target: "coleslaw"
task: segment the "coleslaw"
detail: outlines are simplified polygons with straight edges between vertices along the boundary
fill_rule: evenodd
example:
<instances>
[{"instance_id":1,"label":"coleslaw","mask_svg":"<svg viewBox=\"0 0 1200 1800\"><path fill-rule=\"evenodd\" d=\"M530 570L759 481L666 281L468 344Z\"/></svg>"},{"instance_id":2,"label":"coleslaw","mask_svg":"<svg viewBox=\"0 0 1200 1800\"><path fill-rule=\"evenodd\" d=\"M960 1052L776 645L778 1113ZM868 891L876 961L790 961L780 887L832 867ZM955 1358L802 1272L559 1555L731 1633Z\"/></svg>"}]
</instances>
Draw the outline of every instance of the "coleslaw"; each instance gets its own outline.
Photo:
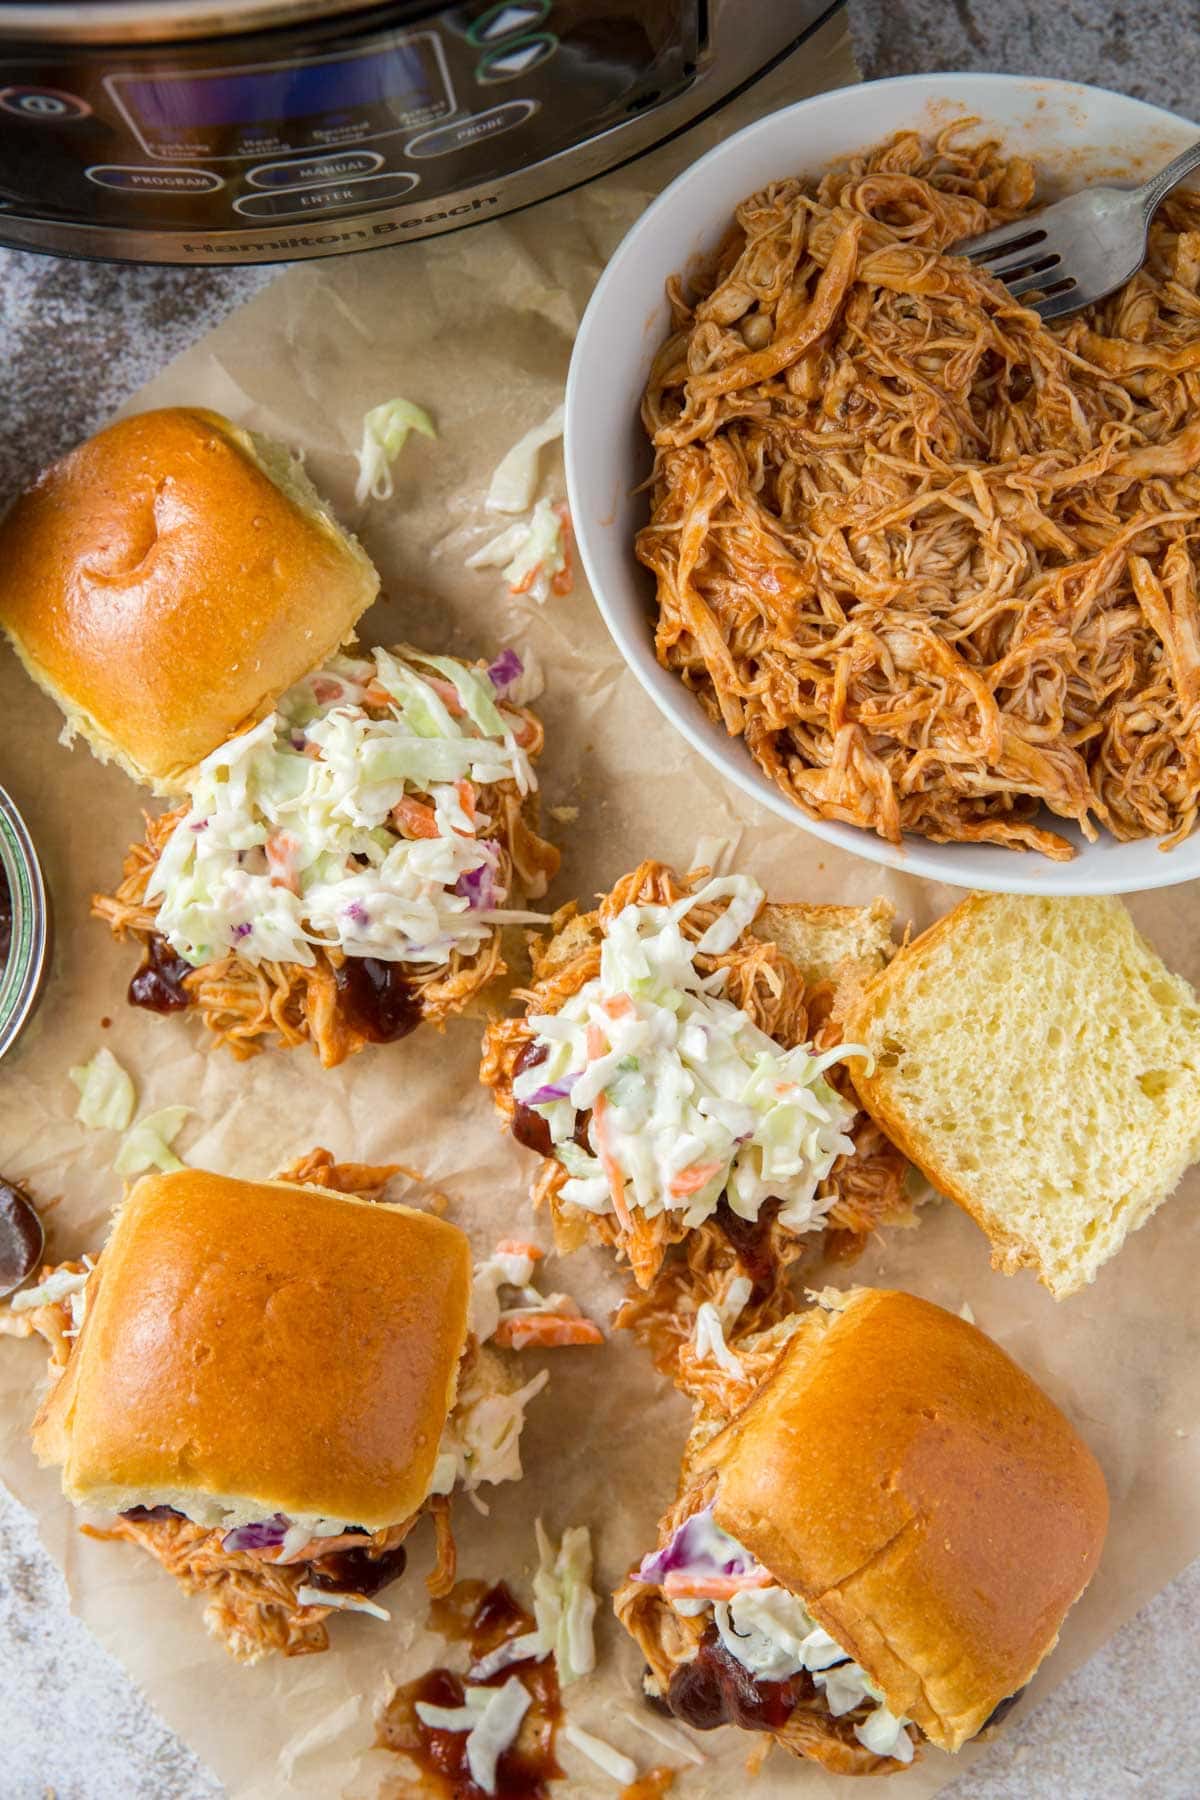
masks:
<instances>
[{"instance_id":1,"label":"coleslaw","mask_svg":"<svg viewBox=\"0 0 1200 1800\"><path fill-rule=\"evenodd\" d=\"M864 1670L812 1616L799 1597L776 1582L750 1551L714 1521L711 1504L686 1518L663 1547L645 1558L632 1579L661 1586L668 1604L683 1617L711 1616L724 1650L757 1681L781 1682L807 1671L835 1718L872 1702L872 1711L854 1727L856 1739L875 1754L909 1763L915 1748L905 1728L909 1721L890 1712L881 1691Z\"/></svg>"},{"instance_id":2,"label":"coleslaw","mask_svg":"<svg viewBox=\"0 0 1200 1800\"><path fill-rule=\"evenodd\" d=\"M146 899L159 901L157 928L181 958L198 967L234 950L243 961L313 965L317 945L352 956L427 965L479 951L500 923L536 921L538 915L506 909L505 862L491 816L478 805L479 789L510 782L522 796L537 786L523 742L527 722L508 707L486 672L450 658L375 649L368 658L335 657L287 692L272 715L211 754L197 769L189 810L173 830L147 886Z\"/></svg>"},{"instance_id":3,"label":"coleslaw","mask_svg":"<svg viewBox=\"0 0 1200 1800\"><path fill-rule=\"evenodd\" d=\"M594 1214L614 1213L626 1229L635 1206L647 1218L678 1211L689 1228L703 1223L725 1195L734 1213L753 1221L767 1197L781 1201L780 1222L796 1231L817 1228L833 1201L818 1196L818 1188L840 1156L854 1152L849 1130L856 1112L823 1078L831 1064L866 1051L846 1044L816 1055L808 1045L785 1050L723 996L727 970L700 973L696 954L719 956L733 948L764 902L762 889L747 876L724 876L671 905L628 905L612 920L602 944L600 974L566 1000L559 1011L530 1017L535 1043L543 1053L514 1077L513 1098L547 1120L554 1155L568 1174L560 1198ZM692 908L721 898L728 905L694 944L680 927ZM580 1114L589 1114L585 1149L575 1140Z\"/></svg>"}]
</instances>

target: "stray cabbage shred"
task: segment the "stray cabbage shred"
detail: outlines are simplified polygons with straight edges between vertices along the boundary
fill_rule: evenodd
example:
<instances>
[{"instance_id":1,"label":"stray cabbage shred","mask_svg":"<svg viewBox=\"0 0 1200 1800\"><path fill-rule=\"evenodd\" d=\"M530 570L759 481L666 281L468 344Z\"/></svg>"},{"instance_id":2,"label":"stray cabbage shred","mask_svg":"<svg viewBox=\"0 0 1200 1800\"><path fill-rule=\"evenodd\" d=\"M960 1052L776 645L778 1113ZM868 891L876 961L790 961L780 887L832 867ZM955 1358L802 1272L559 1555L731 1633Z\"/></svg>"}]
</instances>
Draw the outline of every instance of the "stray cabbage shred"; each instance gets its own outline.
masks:
<instances>
[{"instance_id":1,"label":"stray cabbage shred","mask_svg":"<svg viewBox=\"0 0 1200 1800\"><path fill-rule=\"evenodd\" d=\"M816 1228L832 1201L819 1198L816 1190L840 1156L854 1152L848 1132L856 1113L823 1078L830 1065L866 1050L846 1044L816 1055L807 1045L784 1050L723 996L725 969L703 976L694 965L696 952L719 955L732 948L763 904L763 890L747 876L716 877L674 905L627 905L609 925L602 944L600 974L567 999L558 1012L530 1016L535 1042L546 1054L514 1078L513 1097L547 1120L555 1156L569 1174L560 1197L599 1215L638 1207L645 1218L682 1210L686 1227L698 1226L714 1212L723 1194L736 1215L752 1221L768 1196L781 1200L780 1223L796 1231ZM681 921L694 906L723 898L729 905L694 945L681 930ZM575 1142L577 1115L591 1110L587 1150Z\"/></svg>"},{"instance_id":2,"label":"stray cabbage shred","mask_svg":"<svg viewBox=\"0 0 1200 1800\"><path fill-rule=\"evenodd\" d=\"M154 1167L163 1173L181 1170L185 1165L171 1147L192 1109L181 1105L165 1107L144 1116L124 1135L113 1164L114 1172L124 1176L138 1175Z\"/></svg>"},{"instance_id":3,"label":"stray cabbage shred","mask_svg":"<svg viewBox=\"0 0 1200 1800\"><path fill-rule=\"evenodd\" d=\"M551 595L570 592L573 582L568 545L569 516L565 504L553 505L546 497L537 501L527 522L515 523L465 560L468 568L502 567L512 595L527 594L539 604L544 604Z\"/></svg>"},{"instance_id":4,"label":"stray cabbage shred","mask_svg":"<svg viewBox=\"0 0 1200 1800\"><path fill-rule=\"evenodd\" d=\"M75 1115L77 1120L91 1129L107 1129L124 1132L131 1122L136 1102L134 1084L129 1074L107 1047L102 1047L87 1063L69 1069L69 1078L79 1091L80 1096Z\"/></svg>"},{"instance_id":5,"label":"stray cabbage shred","mask_svg":"<svg viewBox=\"0 0 1200 1800\"><path fill-rule=\"evenodd\" d=\"M432 440L437 434L427 411L405 399L396 399L376 406L364 414L362 439L358 457L360 471L355 493L356 502L361 506L369 497L383 502L390 498L395 490L390 465L399 456L412 430Z\"/></svg>"},{"instance_id":6,"label":"stray cabbage shred","mask_svg":"<svg viewBox=\"0 0 1200 1800\"><path fill-rule=\"evenodd\" d=\"M289 690L271 716L211 754L198 768L187 813L174 828L147 886L146 899L160 901L156 927L180 956L197 967L235 950L243 961L313 965L315 944L360 957L432 965L482 949L496 924L534 920L537 915L504 910L500 845L488 835L494 821L475 807L475 789L509 781L524 795L537 786L529 757L515 738L522 721L497 706L496 688L486 673L453 659L408 652L403 659L379 648L367 659L336 657Z\"/></svg>"}]
</instances>

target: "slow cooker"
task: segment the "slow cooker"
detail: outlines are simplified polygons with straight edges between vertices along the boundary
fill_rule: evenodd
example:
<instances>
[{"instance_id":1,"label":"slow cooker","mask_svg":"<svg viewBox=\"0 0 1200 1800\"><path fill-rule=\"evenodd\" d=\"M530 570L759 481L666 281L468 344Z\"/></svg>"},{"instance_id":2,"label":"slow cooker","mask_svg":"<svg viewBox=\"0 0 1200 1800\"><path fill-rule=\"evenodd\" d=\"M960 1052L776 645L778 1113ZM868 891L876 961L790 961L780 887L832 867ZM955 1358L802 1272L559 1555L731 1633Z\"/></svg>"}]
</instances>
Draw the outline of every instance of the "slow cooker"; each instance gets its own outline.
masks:
<instances>
[{"instance_id":1,"label":"slow cooker","mask_svg":"<svg viewBox=\"0 0 1200 1800\"><path fill-rule=\"evenodd\" d=\"M90 4L0 2L0 244L38 251L124 261L217 264L303 259L435 235L515 210L593 178L693 124L792 51L842 2L826 0L498 0L494 3L363 5L344 0L103 0Z\"/></svg>"}]
</instances>

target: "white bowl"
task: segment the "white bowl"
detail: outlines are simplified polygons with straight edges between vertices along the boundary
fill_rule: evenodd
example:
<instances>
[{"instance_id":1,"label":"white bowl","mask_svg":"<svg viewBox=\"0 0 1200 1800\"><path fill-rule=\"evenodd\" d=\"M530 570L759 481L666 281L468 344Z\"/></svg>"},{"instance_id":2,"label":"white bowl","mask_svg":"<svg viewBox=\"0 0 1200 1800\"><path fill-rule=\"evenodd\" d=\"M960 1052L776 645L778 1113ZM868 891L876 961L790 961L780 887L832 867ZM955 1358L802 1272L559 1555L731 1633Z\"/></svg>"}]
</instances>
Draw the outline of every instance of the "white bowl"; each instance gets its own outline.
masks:
<instances>
[{"instance_id":1,"label":"white bowl","mask_svg":"<svg viewBox=\"0 0 1200 1800\"><path fill-rule=\"evenodd\" d=\"M986 845L936 844L911 836L895 847L865 829L812 818L792 803L759 769L743 743L710 720L675 675L660 668L653 653L653 579L634 559L633 537L645 517L645 498L633 492L649 471L650 453L637 413L653 355L668 331L665 279L717 245L739 201L771 180L795 173L812 175L903 128L935 129L958 115L976 115L1014 150L1033 158L1049 182L1064 192L1104 177L1143 178L1195 139L1197 128L1180 117L1106 90L1002 75L934 74L897 78L826 93L764 117L707 153L666 189L633 226L606 267L582 321L571 362L566 399L566 469L574 528L591 587L617 647L657 706L701 755L754 799L805 831L873 861L916 875L976 889L1063 894L1131 892L1180 883L1200 876L1200 830L1171 852L1162 852L1153 838L1125 845L1106 835L1089 845L1073 826L1053 821L1079 852L1069 864Z\"/></svg>"}]
</instances>

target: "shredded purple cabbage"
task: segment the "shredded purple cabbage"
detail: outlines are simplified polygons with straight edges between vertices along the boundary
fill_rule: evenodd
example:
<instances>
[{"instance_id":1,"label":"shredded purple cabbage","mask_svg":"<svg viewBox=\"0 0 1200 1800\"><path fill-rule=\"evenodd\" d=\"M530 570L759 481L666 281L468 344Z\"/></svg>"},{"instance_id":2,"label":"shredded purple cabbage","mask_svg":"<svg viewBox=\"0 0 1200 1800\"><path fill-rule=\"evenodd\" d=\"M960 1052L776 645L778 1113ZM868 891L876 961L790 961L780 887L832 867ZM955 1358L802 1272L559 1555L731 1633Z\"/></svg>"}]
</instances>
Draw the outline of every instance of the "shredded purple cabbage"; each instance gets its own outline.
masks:
<instances>
[{"instance_id":1,"label":"shredded purple cabbage","mask_svg":"<svg viewBox=\"0 0 1200 1800\"><path fill-rule=\"evenodd\" d=\"M497 846L490 840L483 840L478 846L485 858L478 868L463 873L456 881L455 892L467 899L471 910L491 910L497 905L501 897L496 879L496 869L498 857Z\"/></svg>"},{"instance_id":2,"label":"shredded purple cabbage","mask_svg":"<svg viewBox=\"0 0 1200 1800\"><path fill-rule=\"evenodd\" d=\"M506 692L524 673L524 665L519 655L511 648L505 648L488 668L488 674L493 684L500 693Z\"/></svg>"},{"instance_id":3,"label":"shredded purple cabbage","mask_svg":"<svg viewBox=\"0 0 1200 1800\"><path fill-rule=\"evenodd\" d=\"M755 1558L714 1522L711 1506L690 1515L676 1530L665 1546L644 1558L634 1579L660 1585L669 1573L683 1571L696 1576L736 1576L751 1573L759 1567Z\"/></svg>"},{"instance_id":4,"label":"shredded purple cabbage","mask_svg":"<svg viewBox=\"0 0 1200 1800\"><path fill-rule=\"evenodd\" d=\"M191 822L190 827L191 831L197 833L209 828L209 819L202 819L202 820Z\"/></svg>"},{"instance_id":5,"label":"shredded purple cabbage","mask_svg":"<svg viewBox=\"0 0 1200 1800\"><path fill-rule=\"evenodd\" d=\"M288 1520L283 1515L277 1514L269 1519L251 1523L231 1530L225 1533L222 1540L222 1548L230 1552L259 1550L274 1547L281 1543L289 1528Z\"/></svg>"},{"instance_id":6,"label":"shredded purple cabbage","mask_svg":"<svg viewBox=\"0 0 1200 1800\"><path fill-rule=\"evenodd\" d=\"M536 1090L523 1104L529 1106L536 1106L568 1098L574 1085L580 1078L583 1071L578 1071L564 1076L560 1081L544 1085Z\"/></svg>"},{"instance_id":7,"label":"shredded purple cabbage","mask_svg":"<svg viewBox=\"0 0 1200 1800\"><path fill-rule=\"evenodd\" d=\"M306 736L303 732L295 731L290 736L290 743L293 750L301 752L305 749L308 741Z\"/></svg>"},{"instance_id":8,"label":"shredded purple cabbage","mask_svg":"<svg viewBox=\"0 0 1200 1800\"><path fill-rule=\"evenodd\" d=\"M343 910L343 916L353 924L363 927L369 923L369 916L367 908L362 902L355 900L347 904Z\"/></svg>"},{"instance_id":9,"label":"shredded purple cabbage","mask_svg":"<svg viewBox=\"0 0 1200 1800\"><path fill-rule=\"evenodd\" d=\"M252 923L244 922L234 926L233 931L233 936L239 939L243 939L251 935L253 928Z\"/></svg>"}]
</instances>

